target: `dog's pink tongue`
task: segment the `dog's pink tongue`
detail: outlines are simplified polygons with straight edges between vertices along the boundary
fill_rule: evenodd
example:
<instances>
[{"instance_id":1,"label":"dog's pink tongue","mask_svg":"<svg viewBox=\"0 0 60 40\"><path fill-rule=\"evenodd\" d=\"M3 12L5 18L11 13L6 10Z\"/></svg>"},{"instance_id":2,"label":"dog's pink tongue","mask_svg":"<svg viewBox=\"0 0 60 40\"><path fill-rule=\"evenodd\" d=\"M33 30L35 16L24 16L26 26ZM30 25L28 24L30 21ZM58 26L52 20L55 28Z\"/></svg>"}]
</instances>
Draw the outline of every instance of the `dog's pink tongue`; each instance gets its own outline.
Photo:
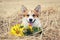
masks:
<instances>
[{"instance_id":1,"label":"dog's pink tongue","mask_svg":"<svg viewBox=\"0 0 60 40\"><path fill-rule=\"evenodd\" d=\"M30 26L32 26L32 23L29 23Z\"/></svg>"}]
</instances>

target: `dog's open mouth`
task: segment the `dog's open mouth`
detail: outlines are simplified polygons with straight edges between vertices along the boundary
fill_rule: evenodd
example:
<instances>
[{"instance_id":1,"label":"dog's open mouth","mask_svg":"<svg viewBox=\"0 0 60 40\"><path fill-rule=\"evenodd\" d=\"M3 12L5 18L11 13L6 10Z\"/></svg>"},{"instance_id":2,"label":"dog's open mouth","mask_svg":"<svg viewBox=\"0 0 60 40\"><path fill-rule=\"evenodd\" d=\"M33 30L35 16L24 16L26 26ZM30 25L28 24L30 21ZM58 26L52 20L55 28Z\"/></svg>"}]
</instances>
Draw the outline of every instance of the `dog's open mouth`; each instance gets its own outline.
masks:
<instances>
[{"instance_id":1,"label":"dog's open mouth","mask_svg":"<svg viewBox=\"0 0 60 40\"><path fill-rule=\"evenodd\" d=\"M36 19L33 21L27 21L28 23L33 24L36 20Z\"/></svg>"}]
</instances>

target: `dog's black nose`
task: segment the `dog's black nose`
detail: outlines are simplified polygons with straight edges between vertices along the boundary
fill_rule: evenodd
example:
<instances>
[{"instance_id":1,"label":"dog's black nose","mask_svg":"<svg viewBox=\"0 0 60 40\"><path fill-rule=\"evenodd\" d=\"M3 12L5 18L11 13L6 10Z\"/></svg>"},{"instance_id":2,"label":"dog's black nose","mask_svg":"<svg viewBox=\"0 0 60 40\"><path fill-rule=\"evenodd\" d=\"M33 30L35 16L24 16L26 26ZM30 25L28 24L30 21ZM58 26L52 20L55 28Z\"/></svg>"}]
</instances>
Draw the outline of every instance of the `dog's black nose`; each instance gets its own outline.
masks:
<instances>
[{"instance_id":1,"label":"dog's black nose","mask_svg":"<svg viewBox=\"0 0 60 40\"><path fill-rule=\"evenodd\" d=\"M30 22L32 22L32 19L29 19Z\"/></svg>"}]
</instances>

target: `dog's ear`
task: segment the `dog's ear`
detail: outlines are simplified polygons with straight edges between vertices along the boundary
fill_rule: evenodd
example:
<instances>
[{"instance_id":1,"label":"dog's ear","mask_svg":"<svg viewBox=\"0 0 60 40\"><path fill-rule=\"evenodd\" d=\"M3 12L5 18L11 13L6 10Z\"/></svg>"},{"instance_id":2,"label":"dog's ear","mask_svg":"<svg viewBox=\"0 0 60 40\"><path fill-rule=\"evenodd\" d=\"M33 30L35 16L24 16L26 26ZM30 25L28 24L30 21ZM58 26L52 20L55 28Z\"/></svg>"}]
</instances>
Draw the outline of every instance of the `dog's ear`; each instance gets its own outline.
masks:
<instances>
[{"instance_id":1,"label":"dog's ear","mask_svg":"<svg viewBox=\"0 0 60 40\"><path fill-rule=\"evenodd\" d=\"M36 12L40 12L41 10L41 6L39 5L34 9Z\"/></svg>"},{"instance_id":2,"label":"dog's ear","mask_svg":"<svg viewBox=\"0 0 60 40\"><path fill-rule=\"evenodd\" d=\"M26 12L27 8L23 5L21 7L21 11L24 12Z\"/></svg>"}]
</instances>

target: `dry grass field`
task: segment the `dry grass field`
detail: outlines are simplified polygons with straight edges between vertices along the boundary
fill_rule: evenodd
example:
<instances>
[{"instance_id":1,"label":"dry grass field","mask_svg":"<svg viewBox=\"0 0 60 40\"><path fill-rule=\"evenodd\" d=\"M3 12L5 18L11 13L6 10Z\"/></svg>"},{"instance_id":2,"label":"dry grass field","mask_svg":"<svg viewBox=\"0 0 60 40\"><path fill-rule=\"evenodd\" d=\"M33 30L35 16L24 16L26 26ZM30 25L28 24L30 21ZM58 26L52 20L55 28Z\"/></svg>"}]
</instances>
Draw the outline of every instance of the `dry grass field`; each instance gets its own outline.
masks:
<instances>
[{"instance_id":1,"label":"dry grass field","mask_svg":"<svg viewBox=\"0 0 60 40\"><path fill-rule=\"evenodd\" d=\"M60 0L0 0L0 40L56 40L60 40ZM34 9L37 5L41 5L41 9L40 18L43 29L43 35L42 39L40 39L40 36L36 36L38 37L34 36L23 37L19 37L11 36L7 34L10 30L11 26L17 24L17 23L21 23L21 19L20 10L21 5L25 5L28 9Z\"/></svg>"}]
</instances>

